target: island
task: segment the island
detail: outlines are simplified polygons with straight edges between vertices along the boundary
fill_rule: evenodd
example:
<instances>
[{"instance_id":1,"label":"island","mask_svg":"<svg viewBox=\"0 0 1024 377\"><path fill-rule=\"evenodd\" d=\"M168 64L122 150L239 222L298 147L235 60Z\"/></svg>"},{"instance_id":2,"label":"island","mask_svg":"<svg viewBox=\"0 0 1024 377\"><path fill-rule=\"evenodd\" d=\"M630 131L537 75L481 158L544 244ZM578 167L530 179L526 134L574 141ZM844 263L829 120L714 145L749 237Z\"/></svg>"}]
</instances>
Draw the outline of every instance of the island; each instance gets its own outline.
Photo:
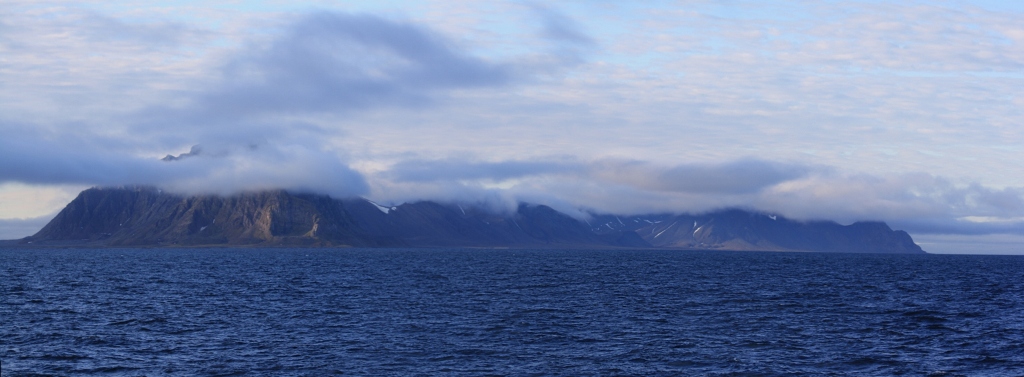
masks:
<instances>
[{"instance_id":1,"label":"island","mask_svg":"<svg viewBox=\"0 0 1024 377\"><path fill-rule=\"evenodd\" d=\"M514 210L498 211L481 206L423 201L387 206L362 198L333 198L326 195L270 190L229 195L180 195L152 187L93 188L83 191L38 233L17 241L22 246L152 247L214 246L381 247L575 248L649 248L695 250L845 252L850 253L925 253L906 232L892 229L883 222L861 222L845 225L830 221L796 221L777 215L737 209L728 209L700 214L658 214L625 216L610 214L590 214L581 218L571 216L544 205L521 203Z\"/></svg>"}]
</instances>

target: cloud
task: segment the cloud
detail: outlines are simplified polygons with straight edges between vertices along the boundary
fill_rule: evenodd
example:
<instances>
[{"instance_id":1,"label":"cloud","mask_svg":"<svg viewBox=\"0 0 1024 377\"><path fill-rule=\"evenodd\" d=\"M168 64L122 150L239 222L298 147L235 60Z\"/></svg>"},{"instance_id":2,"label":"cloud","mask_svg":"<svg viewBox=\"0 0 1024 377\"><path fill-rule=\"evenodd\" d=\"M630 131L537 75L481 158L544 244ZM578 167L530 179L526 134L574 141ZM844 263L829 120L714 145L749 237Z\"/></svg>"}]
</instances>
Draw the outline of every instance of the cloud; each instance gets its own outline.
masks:
<instances>
[{"instance_id":1,"label":"cloud","mask_svg":"<svg viewBox=\"0 0 1024 377\"><path fill-rule=\"evenodd\" d=\"M607 161L592 167L594 175L610 182L632 185L650 190L671 192L727 195L753 193L780 183L805 176L814 169L807 166L779 163L749 158L730 162L715 164L683 164L667 167L657 167L648 163Z\"/></svg>"},{"instance_id":2,"label":"cloud","mask_svg":"<svg viewBox=\"0 0 1024 377\"><path fill-rule=\"evenodd\" d=\"M582 31L579 24L564 14L546 6L536 3L527 3L527 6L541 18L543 25L541 32L542 36L551 40L573 44L575 45L588 47L597 44L592 38Z\"/></svg>"},{"instance_id":3,"label":"cloud","mask_svg":"<svg viewBox=\"0 0 1024 377\"><path fill-rule=\"evenodd\" d=\"M230 143L204 146L203 153L192 154L188 159L162 161L157 157L138 156L104 148L101 142L51 135L39 131L27 132L23 130L19 133L11 133L0 141L0 182L17 182L48 185L75 184L106 186L133 185L153 185L184 193L207 193L228 194L239 191L280 188L324 193L342 197L364 195L369 188L362 175L352 169L334 152L317 150L305 145L275 144L268 143L239 146Z\"/></svg>"},{"instance_id":4,"label":"cloud","mask_svg":"<svg viewBox=\"0 0 1024 377\"><path fill-rule=\"evenodd\" d=\"M20 182L36 184L155 185L178 191L226 193L269 188L298 189L344 196L361 195L369 189L363 176L348 166L343 152L330 144L329 139L345 134L320 122L305 121L311 116L341 117L380 107L423 108L454 90L512 85L520 73L513 64L474 57L446 37L420 25L361 14L314 12L295 18L265 44L254 40L229 56L221 66L219 79L198 82L178 93L180 98L163 105L149 107L128 116L124 134L116 126L106 129L93 124L37 124L29 122L0 124L6 137L0 143L0 182ZM131 24L87 11L60 15L77 19L80 34L93 41L174 44L189 33L177 23ZM202 147L162 161L152 155L184 144Z\"/></svg>"},{"instance_id":5,"label":"cloud","mask_svg":"<svg viewBox=\"0 0 1024 377\"><path fill-rule=\"evenodd\" d=\"M189 152L178 154L180 155L176 156L169 154L160 159L163 161L176 161L197 156L203 154L202 149L199 145L195 145L190 148Z\"/></svg>"},{"instance_id":6,"label":"cloud","mask_svg":"<svg viewBox=\"0 0 1024 377\"><path fill-rule=\"evenodd\" d=\"M208 32L191 28L185 24L173 22L130 23L98 13L82 11L71 14L68 21L74 22L76 32L97 44L122 43L128 43L152 49L161 49L178 46L190 39L204 37Z\"/></svg>"},{"instance_id":7,"label":"cloud","mask_svg":"<svg viewBox=\"0 0 1024 377\"><path fill-rule=\"evenodd\" d=\"M437 106L452 93L467 90L511 86L528 76L533 68L513 62L488 60L474 56L447 37L416 23L392 20L372 15L331 12L313 12L294 18L266 41L252 41L223 61L216 79L197 84L175 102L147 108L130 117L130 132L160 148L196 145L232 144L238 147L255 144L280 145L304 145L313 150L333 150L345 154L331 141L347 134L337 124L376 109L415 109L425 111Z\"/></svg>"},{"instance_id":8,"label":"cloud","mask_svg":"<svg viewBox=\"0 0 1024 377\"><path fill-rule=\"evenodd\" d=\"M554 174L564 174L581 171L582 167L579 163L572 161L519 161L477 162L472 160L446 159L442 160L409 160L401 161L391 166L387 174L390 179L398 181L420 182L472 180L501 181L539 175Z\"/></svg>"},{"instance_id":9,"label":"cloud","mask_svg":"<svg viewBox=\"0 0 1024 377\"><path fill-rule=\"evenodd\" d=\"M159 162L167 165L166 169L186 169L188 173L169 181L157 183L160 187L186 193L211 193L225 195L241 191L272 189L285 189L326 194L344 198L364 195L369 191L364 176L351 168L335 152L315 150L304 145L289 145L255 144L239 148L231 144L212 147L204 147L203 152L185 159Z\"/></svg>"},{"instance_id":10,"label":"cloud","mask_svg":"<svg viewBox=\"0 0 1024 377\"><path fill-rule=\"evenodd\" d=\"M198 111L201 119L208 119L212 115L231 118L242 118L280 112L343 112L386 106L420 106L430 103L446 90L506 85L514 80L515 71L505 63L487 61L465 53L445 37L426 28L412 23L394 21L370 15L318 12L301 17L285 29L282 35L267 46L257 47L230 60L224 67L222 81L211 87L194 99L192 111Z\"/></svg>"},{"instance_id":11,"label":"cloud","mask_svg":"<svg viewBox=\"0 0 1024 377\"><path fill-rule=\"evenodd\" d=\"M575 158L563 158L488 162L478 162L471 158L434 160L403 160L391 166L387 175L391 180L418 182L474 180L500 181L538 176L586 177L607 183L628 185L655 191L730 195L756 192L783 182L802 177L819 168L793 164L785 164L750 158L720 164L684 164L665 166L640 161L606 160L584 163Z\"/></svg>"},{"instance_id":12,"label":"cloud","mask_svg":"<svg viewBox=\"0 0 1024 377\"><path fill-rule=\"evenodd\" d=\"M373 175L371 179L378 187L373 191L384 200L398 201L409 199L409 193L430 193L428 198L456 202L462 197L499 199L514 202L496 206L508 207L519 201L540 201L544 204L565 208L586 209L601 212L625 213L703 211L732 206L751 206L762 193L784 183L801 179L828 170L821 167L779 163L751 158L716 164L695 163L666 166L648 162L610 159L586 161L568 157L541 159L479 162L475 159L405 160L395 163L388 169ZM474 190L487 194L466 194Z\"/></svg>"}]
</instances>

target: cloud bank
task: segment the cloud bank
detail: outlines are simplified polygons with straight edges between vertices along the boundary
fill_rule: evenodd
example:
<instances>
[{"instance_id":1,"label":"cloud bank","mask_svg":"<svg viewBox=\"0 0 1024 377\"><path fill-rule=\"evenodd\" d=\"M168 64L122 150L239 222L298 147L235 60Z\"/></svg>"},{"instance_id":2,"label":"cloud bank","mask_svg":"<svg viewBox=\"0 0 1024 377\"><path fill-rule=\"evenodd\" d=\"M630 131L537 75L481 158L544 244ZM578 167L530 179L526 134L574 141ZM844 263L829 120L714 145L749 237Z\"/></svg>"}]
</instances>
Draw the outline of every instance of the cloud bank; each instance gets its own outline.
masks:
<instances>
[{"instance_id":1,"label":"cloud bank","mask_svg":"<svg viewBox=\"0 0 1024 377\"><path fill-rule=\"evenodd\" d=\"M594 213L628 214L702 212L737 207L774 213L797 219L812 220L828 219L849 223L857 221L884 220L907 230L923 233L971 234L1016 233L1024 231L1024 188L988 188L976 183L956 183L946 178L925 174L882 176L842 173L831 167L777 162L748 158L726 163L662 165L639 161L617 160L584 161L564 158L479 162L472 160L406 160L370 176L377 200L396 203L421 199L430 199L471 204L484 203L493 208L511 209L520 201L539 202L579 216Z\"/></svg>"}]
</instances>

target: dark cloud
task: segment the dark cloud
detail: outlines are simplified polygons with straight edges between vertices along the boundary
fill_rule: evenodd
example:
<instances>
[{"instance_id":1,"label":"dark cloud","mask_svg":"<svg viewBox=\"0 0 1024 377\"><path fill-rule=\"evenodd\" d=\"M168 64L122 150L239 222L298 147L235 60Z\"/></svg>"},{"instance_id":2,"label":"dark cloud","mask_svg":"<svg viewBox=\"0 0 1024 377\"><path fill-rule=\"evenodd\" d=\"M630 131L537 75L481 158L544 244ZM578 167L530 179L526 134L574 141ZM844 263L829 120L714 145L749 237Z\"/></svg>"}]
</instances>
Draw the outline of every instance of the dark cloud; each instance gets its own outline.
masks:
<instances>
[{"instance_id":1,"label":"dark cloud","mask_svg":"<svg viewBox=\"0 0 1024 377\"><path fill-rule=\"evenodd\" d=\"M986 209L985 213L989 213L1001 216L1009 216L1024 213L1024 189L1010 187L999 189L988 188L976 183L973 183L963 190L959 190L965 206L978 207L982 207Z\"/></svg>"},{"instance_id":2,"label":"dark cloud","mask_svg":"<svg viewBox=\"0 0 1024 377\"><path fill-rule=\"evenodd\" d=\"M234 116L255 115L270 112L337 112L396 105L415 106L427 103L442 90L503 85L512 81L513 72L508 65L490 62L466 54L443 36L418 25L384 19L376 16L321 12L303 17L287 28L282 36L265 47L241 55L229 62L223 70L224 80L197 99L196 104L205 113L227 113Z\"/></svg>"},{"instance_id":3,"label":"dark cloud","mask_svg":"<svg viewBox=\"0 0 1024 377\"><path fill-rule=\"evenodd\" d=\"M512 85L526 70L509 63L488 61L471 55L444 36L420 25L386 19L374 15L319 12L297 18L266 43L254 42L224 61L216 80L198 84L189 92L184 92L177 104L151 107L141 111L131 118L132 132L162 147L198 144L231 143L242 145L272 141L307 145L313 148L324 148L324 137L342 136L342 131L324 124L307 122L308 117L345 117L376 108L421 108L438 102L455 90Z\"/></svg>"},{"instance_id":4,"label":"dark cloud","mask_svg":"<svg viewBox=\"0 0 1024 377\"><path fill-rule=\"evenodd\" d=\"M551 50L548 54L536 57L537 62L544 62L536 65L544 71L557 71L557 67L564 66L574 66L585 62L587 54L597 47L597 42L583 31L574 20L556 9L537 3L530 2L525 4L541 20L541 28L538 35L550 44Z\"/></svg>"},{"instance_id":5,"label":"dark cloud","mask_svg":"<svg viewBox=\"0 0 1024 377\"><path fill-rule=\"evenodd\" d=\"M553 9L536 3L529 3L528 6L541 18L543 25L541 35L551 40L588 47L595 45L595 41L585 33L581 31L579 26L575 21L564 14Z\"/></svg>"}]
</instances>

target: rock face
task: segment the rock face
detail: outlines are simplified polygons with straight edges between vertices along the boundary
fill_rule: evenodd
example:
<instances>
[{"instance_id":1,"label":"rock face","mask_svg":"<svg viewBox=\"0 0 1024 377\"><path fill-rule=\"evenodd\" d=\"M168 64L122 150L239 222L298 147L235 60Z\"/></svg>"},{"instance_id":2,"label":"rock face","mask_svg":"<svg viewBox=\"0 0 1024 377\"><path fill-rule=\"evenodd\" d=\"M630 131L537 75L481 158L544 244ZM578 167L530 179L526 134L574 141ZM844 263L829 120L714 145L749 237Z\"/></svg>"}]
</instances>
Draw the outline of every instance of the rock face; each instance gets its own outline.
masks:
<instances>
[{"instance_id":1,"label":"rock face","mask_svg":"<svg viewBox=\"0 0 1024 377\"><path fill-rule=\"evenodd\" d=\"M156 246L240 245L267 246L442 247L606 248L610 247L751 250L916 253L923 252L905 232L892 230L883 223L861 223L845 226L830 222L805 223L736 210L700 215L596 216L584 222L541 205L521 204L513 214L497 214L474 208L428 202L409 203L394 207L384 207L364 199L336 199L316 194L296 194L278 190L228 196L181 196L146 187L125 188L96 188L85 190L38 233L20 241L37 245Z\"/></svg>"}]
</instances>

